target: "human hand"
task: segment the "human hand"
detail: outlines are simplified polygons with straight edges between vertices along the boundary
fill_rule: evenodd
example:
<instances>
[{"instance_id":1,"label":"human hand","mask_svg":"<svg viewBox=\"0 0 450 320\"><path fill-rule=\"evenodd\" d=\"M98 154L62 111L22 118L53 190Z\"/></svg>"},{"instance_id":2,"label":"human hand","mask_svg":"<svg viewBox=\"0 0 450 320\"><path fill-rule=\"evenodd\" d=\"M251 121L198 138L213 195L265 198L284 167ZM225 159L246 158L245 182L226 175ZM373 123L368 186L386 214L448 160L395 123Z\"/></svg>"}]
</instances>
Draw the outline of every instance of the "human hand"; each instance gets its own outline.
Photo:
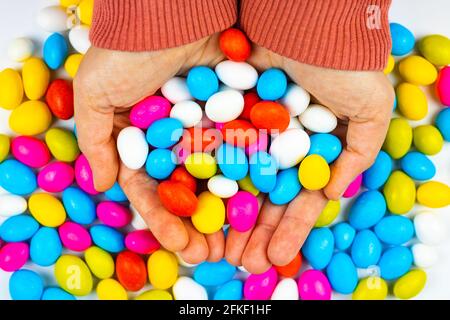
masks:
<instances>
[{"instance_id":1,"label":"human hand","mask_svg":"<svg viewBox=\"0 0 450 320\"><path fill-rule=\"evenodd\" d=\"M249 63L261 70L273 67L283 69L292 80L307 90L317 101L330 109L340 120L341 124L337 131L344 129L344 148L340 156L331 167L331 176L330 181L323 191L312 191L304 190L288 205L281 206L273 205L266 199L261 210L257 223L253 230L241 233L231 229L227 237L225 256L230 263L244 266L250 273L263 273L273 264L281 266L288 264L296 255L329 199L337 200L355 178L372 164L382 145L387 131L392 110L394 96L391 84L382 72L367 72L332 70L305 64L280 56L264 48L255 46Z\"/></svg>"},{"instance_id":2,"label":"human hand","mask_svg":"<svg viewBox=\"0 0 450 320\"><path fill-rule=\"evenodd\" d=\"M223 257L224 245L224 236L222 231L205 236L196 231L189 219L182 219L168 212L162 205L156 192L157 182L149 177L144 169L130 170L120 163L116 149L115 137L122 128L130 125L128 119L129 109L142 99L155 93L164 83L175 75L184 73L195 65L216 65L223 57L218 46L218 33L185 46L152 52L126 52L114 51L93 47L86 54L74 81L75 103L75 120L77 127L78 142L81 150L87 158L92 168L95 188L99 191L108 190L117 179L129 200L145 220L149 228L164 248L181 254L182 258L190 263L197 263L207 259L214 261Z\"/></svg>"}]
</instances>

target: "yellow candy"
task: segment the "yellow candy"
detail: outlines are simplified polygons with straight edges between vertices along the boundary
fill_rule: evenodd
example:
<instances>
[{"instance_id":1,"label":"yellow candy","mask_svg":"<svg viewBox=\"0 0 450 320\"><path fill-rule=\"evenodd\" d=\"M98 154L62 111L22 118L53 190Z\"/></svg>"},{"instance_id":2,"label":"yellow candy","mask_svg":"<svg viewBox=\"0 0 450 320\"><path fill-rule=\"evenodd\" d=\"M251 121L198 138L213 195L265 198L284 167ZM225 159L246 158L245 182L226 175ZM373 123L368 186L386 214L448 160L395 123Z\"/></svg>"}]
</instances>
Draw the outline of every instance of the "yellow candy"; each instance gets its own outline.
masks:
<instances>
[{"instance_id":1,"label":"yellow candy","mask_svg":"<svg viewBox=\"0 0 450 320\"><path fill-rule=\"evenodd\" d=\"M442 35L436 35L430 35L425 37L419 42L418 47L423 56L429 61L435 65L440 66L445 66L450 64L450 39Z\"/></svg>"},{"instance_id":2,"label":"yellow candy","mask_svg":"<svg viewBox=\"0 0 450 320\"><path fill-rule=\"evenodd\" d=\"M173 300L172 296L169 292L162 290L152 289L154 290L149 290L142 293L135 298L135 300Z\"/></svg>"},{"instance_id":3,"label":"yellow candy","mask_svg":"<svg viewBox=\"0 0 450 320\"><path fill-rule=\"evenodd\" d=\"M427 115L428 111L428 105L426 97L424 93L418 86L408 83L402 83L397 87L396 92L398 104L398 107L401 112L407 119L414 120L421 120Z\"/></svg>"},{"instance_id":4,"label":"yellow candy","mask_svg":"<svg viewBox=\"0 0 450 320\"><path fill-rule=\"evenodd\" d=\"M53 156L58 160L66 162L71 162L76 159L80 152L76 139L73 133L67 130L57 128L53 128L48 130L45 136L45 140L48 147Z\"/></svg>"},{"instance_id":5,"label":"yellow candy","mask_svg":"<svg viewBox=\"0 0 450 320\"><path fill-rule=\"evenodd\" d=\"M83 58L83 56L84 55L76 53L78 54L73 54L68 57L65 62L64 66L66 71L71 78L74 78L77 72Z\"/></svg>"},{"instance_id":6,"label":"yellow candy","mask_svg":"<svg viewBox=\"0 0 450 320\"><path fill-rule=\"evenodd\" d=\"M32 215L41 225L49 227L57 227L64 223L66 217L66 213L61 201L52 195L44 193L35 193L29 198L28 203L29 210Z\"/></svg>"},{"instance_id":7,"label":"yellow candy","mask_svg":"<svg viewBox=\"0 0 450 320\"><path fill-rule=\"evenodd\" d=\"M413 207L415 203L416 192L415 185L412 179L407 175L401 171L394 171L389 178L386 183L383 190L387 205L389 211L394 214L404 214L410 211Z\"/></svg>"},{"instance_id":8,"label":"yellow candy","mask_svg":"<svg viewBox=\"0 0 450 320\"><path fill-rule=\"evenodd\" d=\"M113 279L104 279L99 282L96 289L97 297L98 295L99 300L126 300L129 298L125 289L117 280Z\"/></svg>"},{"instance_id":9,"label":"yellow candy","mask_svg":"<svg viewBox=\"0 0 450 320\"><path fill-rule=\"evenodd\" d=\"M406 119L399 118L395 118L391 120L389 128L383 146L383 150L387 152L393 159L398 159L404 156L409 150L411 146L413 135L412 129Z\"/></svg>"},{"instance_id":10,"label":"yellow candy","mask_svg":"<svg viewBox=\"0 0 450 320\"><path fill-rule=\"evenodd\" d=\"M330 224L335 220L339 213L340 209L340 201L338 200L336 201L330 200L325 207L322 212L315 224L315 227L322 227L326 226Z\"/></svg>"},{"instance_id":11,"label":"yellow candy","mask_svg":"<svg viewBox=\"0 0 450 320\"><path fill-rule=\"evenodd\" d=\"M0 72L0 107L7 109L13 109L17 107L21 104L23 97L23 88L22 79L20 75L17 71L8 68Z\"/></svg>"},{"instance_id":12,"label":"yellow candy","mask_svg":"<svg viewBox=\"0 0 450 320\"><path fill-rule=\"evenodd\" d=\"M249 175L246 176L246 177L238 181L238 184L241 190L249 192L256 196L258 195L260 191L255 187Z\"/></svg>"},{"instance_id":13,"label":"yellow candy","mask_svg":"<svg viewBox=\"0 0 450 320\"><path fill-rule=\"evenodd\" d=\"M422 270L419 269L410 271L404 275L395 282L393 290L394 294L397 298L404 299L410 299L418 295L423 289L426 283L427 277L426 273Z\"/></svg>"},{"instance_id":14,"label":"yellow candy","mask_svg":"<svg viewBox=\"0 0 450 320\"><path fill-rule=\"evenodd\" d=\"M386 281L379 277L369 277L361 280L358 285L353 293L352 298L354 300L382 300L386 299L388 292L388 287Z\"/></svg>"},{"instance_id":15,"label":"yellow candy","mask_svg":"<svg viewBox=\"0 0 450 320\"><path fill-rule=\"evenodd\" d=\"M327 184L330 178L330 169L325 159L318 155L314 154L308 156L301 162L298 173L301 184L303 187L309 190L318 190L324 188Z\"/></svg>"},{"instance_id":16,"label":"yellow candy","mask_svg":"<svg viewBox=\"0 0 450 320\"><path fill-rule=\"evenodd\" d=\"M441 208L450 205L450 187L443 183L435 181L430 181L420 185L417 189L417 202L422 205L432 208Z\"/></svg>"},{"instance_id":17,"label":"yellow candy","mask_svg":"<svg viewBox=\"0 0 450 320\"><path fill-rule=\"evenodd\" d=\"M149 280L153 287L157 289L167 289L173 286L176 281L178 277L178 264L176 256L174 254L161 249L154 252L149 258L147 262L147 265Z\"/></svg>"},{"instance_id":18,"label":"yellow candy","mask_svg":"<svg viewBox=\"0 0 450 320\"><path fill-rule=\"evenodd\" d=\"M82 0L79 5L77 9L77 14L83 24L87 25L91 25L92 23L93 10L94 4L94 0Z\"/></svg>"},{"instance_id":19,"label":"yellow candy","mask_svg":"<svg viewBox=\"0 0 450 320\"><path fill-rule=\"evenodd\" d=\"M38 100L44 96L46 92L49 83L50 77L50 73L48 68L44 62L40 58L33 57L27 60L26 60L23 66L22 73L24 90L27 97L31 100Z\"/></svg>"},{"instance_id":20,"label":"yellow candy","mask_svg":"<svg viewBox=\"0 0 450 320\"><path fill-rule=\"evenodd\" d=\"M9 153L10 147L10 140L8 136L3 134L0 134L0 163L4 160L5 160Z\"/></svg>"},{"instance_id":21,"label":"yellow candy","mask_svg":"<svg viewBox=\"0 0 450 320\"><path fill-rule=\"evenodd\" d=\"M419 151L425 154L430 155L434 155L440 152L443 146L443 138L441 134L437 128L432 125L422 125L417 127L413 131L413 139L414 145L417 149Z\"/></svg>"},{"instance_id":22,"label":"yellow candy","mask_svg":"<svg viewBox=\"0 0 450 320\"><path fill-rule=\"evenodd\" d=\"M92 273L99 279L106 279L112 277L114 274L115 267L113 259L109 253L98 247L93 246L86 250L84 254L85 260Z\"/></svg>"},{"instance_id":23,"label":"yellow candy","mask_svg":"<svg viewBox=\"0 0 450 320\"><path fill-rule=\"evenodd\" d=\"M185 166L188 172L193 176L199 179L208 179L216 174L217 170L217 166L215 158L210 155L206 153L202 153L196 152L198 153L193 153L188 156L185 161Z\"/></svg>"},{"instance_id":24,"label":"yellow candy","mask_svg":"<svg viewBox=\"0 0 450 320\"><path fill-rule=\"evenodd\" d=\"M61 288L70 293L77 296L84 296L89 294L92 290L93 285L93 281L92 276L88 268L83 260L76 256L70 255L62 255L57 261L55 265L54 272L57 282Z\"/></svg>"},{"instance_id":25,"label":"yellow candy","mask_svg":"<svg viewBox=\"0 0 450 320\"><path fill-rule=\"evenodd\" d=\"M428 61L422 57L412 55L402 60L399 64L399 72L405 81L417 85L422 85L424 86L429 85L435 82L437 78L438 74L435 66Z\"/></svg>"},{"instance_id":26,"label":"yellow candy","mask_svg":"<svg viewBox=\"0 0 450 320\"><path fill-rule=\"evenodd\" d=\"M9 120L9 125L11 129L15 132L19 134L26 135L36 135L41 133L47 130L51 123L52 119L52 115L49 109L45 103L40 101L27 101L22 104L11 112Z\"/></svg>"},{"instance_id":27,"label":"yellow candy","mask_svg":"<svg viewBox=\"0 0 450 320\"><path fill-rule=\"evenodd\" d=\"M77 6L80 2L82 0L60 0L60 5L63 7L67 8L73 6Z\"/></svg>"},{"instance_id":28,"label":"yellow candy","mask_svg":"<svg viewBox=\"0 0 450 320\"><path fill-rule=\"evenodd\" d=\"M386 75L392 72L395 66L395 60L393 56L391 55L389 55L386 67L385 68L383 71Z\"/></svg>"},{"instance_id":29,"label":"yellow candy","mask_svg":"<svg viewBox=\"0 0 450 320\"><path fill-rule=\"evenodd\" d=\"M193 224L196 229L200 232L206 234L211 234L218 231L222 228L225 221L225 207L222 199L218 197L207 191L200 193L198 199L198 203L197 208L191 218Z\"/></svg>"}]
</instances>

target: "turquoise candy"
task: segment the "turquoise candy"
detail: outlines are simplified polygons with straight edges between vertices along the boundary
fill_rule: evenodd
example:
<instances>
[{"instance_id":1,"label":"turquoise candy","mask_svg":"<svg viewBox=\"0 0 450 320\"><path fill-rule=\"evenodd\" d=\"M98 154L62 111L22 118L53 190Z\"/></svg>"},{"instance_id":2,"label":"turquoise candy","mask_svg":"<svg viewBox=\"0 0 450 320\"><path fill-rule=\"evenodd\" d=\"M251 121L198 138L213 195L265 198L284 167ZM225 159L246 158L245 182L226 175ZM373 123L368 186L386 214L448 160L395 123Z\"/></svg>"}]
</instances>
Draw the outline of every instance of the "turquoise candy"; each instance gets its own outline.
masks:
<instances>
[{"instance_id":1,"label":"turquoise candy","mask_svg":"<svg viewBox=\"0 0 450 320\"><path fill-rule=\"evenodd\" d=\"M329 228L316 228L311 231L302 248L303 255L308 261L314 269L324 269L329 263L332 257L334 249L334 238L333 234Z\"/></svg>"},{"instance_id":2,"label":"turquoise candy","mask_svg":"<svg viewBox=\"0 0 450 320\"><path fill-rule=\"evenodd\" d=\"M450 141L450 107L446 107L441 110L437 116L435 122L435 124L438 129L442 135L445 141Z\"/></svg>"},{"instance_id":3,"label":"turquoise candy","mask_svg":"<svg viewBox=\"0 0 450 320\"><path fill-rule=\"evenodd\" d=\"M380 151L375 160L374 164L367 170L363 174L363 185L368 189L373 190L378 189L383 186L389 177L392 171L393 165L393 161L391 157L384 151Z\"/></svg>"},{"instance_id":4,"label":"turquoise candy","mask_svg":"<svg viewBox=\"0 0 450 320\"><path fill-rule=\"evenodd\" d=\"M175 154L171 151L166 149L155 149L150 152L146 161L146 170L149 175L153 178L161 180L168 178L175 168L176 166L176 158Z\"/></svg>"},{"instance_id":5,"label":"turquoise candy","mask_svg":"<svg viewBox=\"0 0 450 320\"><path fill-rule=\"evenodd\" d=\"M330 163L337 159L340 154L342 150L342 145L339 139L335 136L331 134L325 133L318 133L310 136L310 141L311 143L308 155L315 154L319 155L325 159L329 163Z\"/></svg>"},{"instance_id":6,"label":"turquoise candy","mask_svg":"<svg viewBox=\"0 0 450 320\"><path fill-rule=\"evenodd\" d=\"M10 278L9 283L9 289L10 295L13 300L40 300L44 289L43 279L34 271L22 269L14 272Z\"/></svg>"},{"instance_id":7,"label":"turquoise candy","mask_svg":"<svg viewBox=\"0 0 450 320\"><path fill-rule=\"evenodd\" d=\"M127 197L120 186L116 181L113 186L110 189L105 192L105 195L109 200L117 202L123 202L128 200Z\"/></svg>"},{"instance_id":8,"label":"turquoise candy","mask_svg":"<svg viewBox=\"0 0 450 320\"><path fill-rule=\"evenodd\" d=\"M386 280L393 280L402 276L408 272L411 268L413 261L413 256L410 249L402 246L398 246L387 249L382 255L378 265L381 273L381 277Z\"/></svg>"},{"instance_id":9,"label":"turquoise candy","mask_svg":"<svg viewBox=\"0 0 450 320\"><path fill-rule=\"evenodd\" d=\"M382 245L375 233L370 230L362 230L356 234L351 249L351 256L354 263L358 268L367 268L373 266L377 264L380 258L382 251Z\"/></svg>"},{"instance_id":10,"label":"turquoise candy","mask_svg":"<svg viewBox=\"0 0 450 320\"><path fill-rule=\"evenodd\" d=\"M116 253L121 252L124 248L124 238L123 234L116 230L108 226L102 225L96 225L91 227L90 232L93 242L99 247L107 251L112 253Z\"/></svg>"},{"instance_id":11,"label":"turquoise candy","mask_svg":"<svg viewBox=\"0 0 450 320\"><path fill-rule=\"evenodd\" d=\"M148 143L155 148L161 148L163 149L168 148L176 144L180 139L183 133L183 124L178 119L172 118L165 118L154 121L147 130L146 137Z\"/></svg>"},{"instance_id":12,"label":"turquoise candy","mask_svg":"<svg viewBox=\"0 0 450 320\"><path fill-rule=\"evenodd\" d=\"M90 196L86 193L80 189L76 187L70 187L63 191L62 196L62 200L66 211L68 215L72 221L81 224L91 224L96 218L96 207L94 202Z\"/></svg>"},{"instance_id":13,"label":"turquoise candy","mask_svg":"<svg viewBox=\"0 0 450 320\"><path fill-rule=\"evenodd\" d=\"M402 25L398 23L390 23L390 30L392 42L392 48L391 53L395 56L401 56L405 55L409 53L413 50L415 43L415 38L412 32Z\"/></svg>"},{"instance_id":14,"label":"turquoise candy","mask_svg":"<svg viewBox=\"0 0 450 320\"><path fill-rule=\"evenodd\" d=\"M386 212L386 203L385 199L381 193L377 191L365 191L359 195L351 207L349 213L348 219L351 226L358 230L366 229L372 227L382 219Z\"/></svg>"},{"instance_id":15,"label":"turquoise candy","mask_svg":"<svg viewBox=\"0 0 450 320\"><path fill-rule=\"evenodd\" d=\"M277 174L278 166L275 159L271 157L271 155L266 152L262 151L258 151L251 156L250 161L250 176L251 180L256 188L262 192L269 193L275 188L277 179Z\"/></svg>"},{"instance_id":16,"label":"turquoise candy","mask_svg":"<svg viewBox=\"0 0 450 320\"><path fill-rule=\"evenodd\" d=\"M193 97L199 100L204 101L208 100L214 93L218 92L219 88L219 82L217 77L215 73L211 68L204 66L198 66L191 69L188 74L186 81L188 88L190 92Z\"/></svg>"},{"instance_id":17,"label":"turquoise candy","mask_svg":"<svg viewBox=\"0 0 450 320\"><path fill-rule=\"evenodd\" d=\"M420 181L432 179L436 173L436 169L432 161L426 156L422 152L413 151L406 154L401 160L400 165L402 170L414 180L422 180Z\"/></svg>"},{"instance_id":18,"label":"turquoise candy","mask_svg":"<svg viewBox=\"0 0 450 320\"><path fill-rule=\"evenodd\" d=\"M340 252L334 255L331 260L326 270L329 281L332 287L336 292L344 294L348 294L352 293L355 289L357 285L358 281L357 270L351 258L345 253Z\"/></svg>"},{"instance_id":19,"label":"turquoise candy","mask_svg":"<svg viewBox=\"0 0 450 320\"><path fill-rule=\"evenodd\" d=\"M276 100L282 98L286 91L287 87L287 78L285 74L281 69L271 68L264 71L259 78L257 84L257 92L259 96L262 100Z\"/></svg>"},{"instance_id":20,"label":"turquoise candy","mask_svg":"<svg viewBox=\"0 0 450 320\"><path fill-rule=\"evenodd\" d=\"M8 159L0 164L0 187L13 194L20 195L27 195L31 193L36 190L37 186L36 176L32 170L27 166L16 160L12 159Z\"/></svg>"},{"instance_id":21,"label":"turquoise candy","mask_svg":"<svg viewBox=\"0 0 450 320\"><path fill-rule=\"evenodd\" d=\"M334 236L336 249L344 251L348 249L352 244L356 233L355 229L346 222L341 222L332 227L332 231Z\"/></svg>"},{"instance_id":22,"label":"turquoise candy","mask_svg":"<svg viewBox=\"0 0 450 320\"><path fill-rule=\"evenodd\" d=\"M0 238L6 242L20 242L25 241L31 238L36 232L39 228L39 224L33 217L29 215L21 214L22 215L13 216L5 220L0 226Z\"/></svg>"},{"instance_id":23,"label":"turquoise candy","mask_svg":"<svg viewBox=\"0 0 450 320\"><path fill-rule=\"evenodd\" d=\"M214 295L214 300L242 300L243 294L243 285L242 281L238 280L231 280L219 288Z\"/></svg>"},{"instance_id":24,"label":"turquoise candy","mask_svg":"<svg viewBox=\"0 0 450 320\"><path fill-rule=\"evenodd\" d=\"M65 300L76 300L76 298L72 295L58 287L49 287L44 290L41 300L56 300L60 301Z\"/></svg>"},{"instance_id":25,"label":"turquoise candy","mask_svg":"<svg viewBox=\"0 0 450 320\"><path fill-rule=\"evenodd\" d=\"M226 260L223 259L218 262L204 262L197 266L194 272L193 276L195 281L200 284L204 286L216 286L224 284L232 279L236 272L236 267L228 263Z\"/></svg>"},{"instance_id":26,"label":"turquoise candy","mask_svg":"<svg viewBox=\"0 0 450 320\"><path fill-rule=\"evenodd\" d=\"M298 168L288 168L290 169L283 170L278 173L276 180L276 185L274 189L269 193L269 198L272 203L278 205L283 205L288 203L292 201L299 193L301 189L301 185L298 178Z\"/></svg>"},{"instance_id":27,"label":"turquoise candy","mask_svg":"<svg viewBox=\"0 0 450 320\"><path fill-rule=\"evenodd\" d=\"M66 59L69 51L67 42L65 37L58 33L54 33L48 37L45 42L43 48L43 56L44 60L50 69L56 70L62 66Z\"/></svg>"},{"instance_id":28,"label":"turquoise candy","mask_svg":"<svg viewBox=\"0 0 450 320\"><path fill-rule=\"evenodd\" d=\"M247 175L249 168L248 160L244 150L242 148L238 148L226 143L224 143L218 148L216 157L217 159L218 165L223 175L228 178L234 180L239 180L243 179Z\"/></svg>"},{"instance_id":29,"label":"turquoise candy","mask_svg":"<svg viewBox=\"0 0 450 320\"><path fill-rule=\"evenodd\" d=\"M412 222L409 218L403 216L395 215L385 217L375 226L374 230L379 239L385 243L391 245L400 245L405 243L412 239L414 235L414 226Z\"/></svg>"},{"instance_id":30,"label":"turquoise candy","mask_svg":"<svg viewBox=\"0 0 450 320\"><path fill-rule=\"evenodd\" d=\"M41 227L36 233L31 240L30 245L30 257L33 262L38 265L43 266L50 266L56 263L57 259L61 256L63 247L58 233L56 229L47 227Z\"/></svg>"}]
</instances>

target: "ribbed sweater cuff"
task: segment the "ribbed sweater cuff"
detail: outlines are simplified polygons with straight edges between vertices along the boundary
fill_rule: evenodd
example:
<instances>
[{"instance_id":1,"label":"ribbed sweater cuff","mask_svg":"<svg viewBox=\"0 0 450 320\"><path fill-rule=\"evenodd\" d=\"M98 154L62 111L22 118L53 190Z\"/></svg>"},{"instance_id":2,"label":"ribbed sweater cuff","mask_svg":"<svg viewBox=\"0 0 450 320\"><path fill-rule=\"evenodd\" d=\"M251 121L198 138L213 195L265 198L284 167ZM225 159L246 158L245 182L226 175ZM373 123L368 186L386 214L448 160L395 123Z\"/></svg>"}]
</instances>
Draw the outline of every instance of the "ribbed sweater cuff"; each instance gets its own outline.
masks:
<instances>
[{"instance_id":1,"label":"ribbed sweater cuff","mask_svg":"<svg viewBox=\"0 0 450 320\"><path fill-rule=\"evenodd\" d=\"M237 15L237 6L235 0L113 0L95 0L93 22L90 34L91 40L94 46L109 49L125 51L145 51L158 50L182 45L193 42L216 32L222 31L235 23Z\"/></svg>"},{"instance_id":2,"label":"ribbed sweater cuff","mask_svg":"<svg viewBox=\"0 0 450 320\"><path fill-rule=\"evenodd\" d=\"M388 10L392 0L247 0L243 0L241 6L241 26L252 41L279 54L300 62L329 68L345 70L381 70L385 67L391 46L388 18Z\"/></svg>"}]
</instances>

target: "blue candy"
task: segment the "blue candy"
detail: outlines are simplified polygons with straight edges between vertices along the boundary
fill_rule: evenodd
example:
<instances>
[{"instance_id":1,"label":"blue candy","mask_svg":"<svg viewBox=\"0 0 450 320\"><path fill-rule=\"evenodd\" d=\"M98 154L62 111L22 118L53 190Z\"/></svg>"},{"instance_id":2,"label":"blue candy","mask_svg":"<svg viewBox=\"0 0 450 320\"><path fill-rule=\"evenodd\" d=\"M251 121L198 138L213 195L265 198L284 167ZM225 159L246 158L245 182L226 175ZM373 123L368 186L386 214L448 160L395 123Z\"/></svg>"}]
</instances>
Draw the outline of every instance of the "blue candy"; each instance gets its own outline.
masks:
<instances>
[{"instance_id":1,"label":"blue candy","mask_svg":"<svg viewBox=\"0 0 450 320\"><path fill-rule=\"evenodd\" d=\"M36 273L34 271L22 269L17 271L13 273L9 281L9 289L10 295L13 300L40 300L44 289L43 279Z\"/></svg>"},{"instance_id":2,"label":"blue candy","mask_svg":"<svg viewBox=\"0 0 450 320\"><path fill-rule=\"evenodd\" d=\"M243 285L242 281L238 280L232 280L226 283L217 290L214 296L214 300L241 300L243 296Z\"/></svg>"},{"instance_id":3,"label":"blue candy","mask_svg":"<svg viewBox=\"0 0 450 320\"><path fill-rule=\"evenodd\" d=\"M351 226L358 230L366 229L373 226L380 221L385 214L386 210L386 202L384 196L380 192L373 190L369 191L366 191L360 194L356 199L349 211L348 220Z\"/></svg>"},{"instance_id":4,"label":"blue candy","mask_svg":"<svg viewBox=\"0 0 450 320\"><path fill-rule=\"evenodd\" d=\"M37 187L36 177L33 171L27 166L16 160L12 159L8 159L0 164L0 186L7 191L13 194L20 195L26 195L32 193Z\"/></svg>"},{"instance_id":5,"label":"blue candy","mask_svg":"<svg viewBox=\"0 0 450 320\"><path fill-rule=\"evenodd\" d=\"M370 190L374 190L379 188L383 186L389 177L392 171L393 163L392 159L385 151L380 151L376 158L374 164L367 170L363 174L363 185Z\"/></svg>"},{"instance_id":6,"label":"blue candy","mask_svg":"<svg viewBox=\"0 0 450 320\"><path fill-rule=\"evenodd\" d=\"M368 268L369 266L373 266L377 264L380 258L382 251L382 244L374 233L370 230L364 230L357 233L354 239L351 249L351 256L354 263L358 268Z\"/></svg>"},{"instance_id":7,"label":"blue candy","mask_svg":"<svg viewBox=\"0 0 450 320\"><path fill-rule=\"evenodd\" d=\"M446 107L440 111L435 121L436 127L438 128L442 135L445 141L450 141L450 107Z\"/></svg>"},{"instance_id":8,"label":"blue candy","mask_svg":"<svg viewBox=\"0 0 450 320\"><path fill-rule=\"evenodd\" d=\"M116 253L121 252L124 248L124 236L120 232L115 229L108 226L102 225L96 225L91 227L90 232L93 242L99 247L107 251L112 253Z\"/></svg>"},{"instance_id":9,"label":"blue candy","mask_svg":"<svg viewBox=\"0 0 450 320\"><path fill-rule=\"evenodd\" d=\"M51 70L55 70L61 67L65 61L68 54L68 47L65 37L58 33L54 33L48 37L44 44L43 51L43 56L44 60Z\"/></svg>"},{"instance_id":10,"label":"blue candy","mask_svg":"<svg viewBox=\"0 0 450 320\"><path fill-rule=\"evenodd\" d=\"M30 257L33 262L38 265L43 266L49 266L55 264L58 258L61 256L63 247L60 238L56 229L47 227L41 227L32 238L30 244Z\"/></svg>"},{"instance_id":11,"label":"blue candy","mask_svg":"<svg viewBox=\"0 0 450 320\"><path fill-rule=\"evenodd\" d=\"M411 52L414 47L415 43L415 38L412 32L406 28L402 25L397 23L390 23L390 30L392 41L392 52L391 50L392 55L399 56L405 55Z\"/></svg>"},{"instance_id":12,"label":"blue candy","mask_svg":"<svg viewBox=\"0 0 450 320\"><path fill-rule=\"evenodd\" d=\"M247 175L249 167L247 156L242 148L238 148L233 146L229 144L224 143L218 148L216 158L217 156L218 165L224 176L230 179L234 180L238 180L242 179Z\"/></svg>"},{"instance_id":13,"label":"blue candy","mask_svg":"<svg viewBox=\"0 0 450 320\"><path fill-rule=\"evenodd\" d=\"M298 170L296 167L280 171L277 176L275 188L269 193L269 198L272 203L278 205L283 205L288 203L294 199L299 193L301 189L301 185L298 178Z\"/></svg>"},{"instance_id":14,"label":"blue candy","mask_svg":"<svg viewBox=\"0 0 450 320\"><path fill-rule=\"evenodd\" d=\"M333 234L329 228L316 228L311 231L302 248L303 255L308 261L314 269L322 269L326 267L329 263L332 257L334 249L334 238Z\"/></svg>"},{"instance_id":15,"label":"blue candy","mask_svg":"<svg viewBox=\"0 0 450 320\"><path fill-rule=\"evenodd\" d=\"M414 227L412 221L408 218L403 216L394 215L385 217L375 226L374 230L379 239L385 243L392 245L400 245L407 242L413 238L414 234Z\"/></svg>"},{"instance_id":16,"label":"blue candy","mask_svg":"<svg viewBox=\"0 0 450 320\"><path fill-rule=\"evenodd\" d=\"M262 151L258 151L251 156L250 161L250 176L251 180L256 188L262 192L269 193L274 189L276 185L277 175L278 166L275 159L271 155L266 152Z\"/></svg>"},{"instance_id":17,"label":"blue candy","mask_svg":"<svg viewBox=\"0 0 450 320\"><path fill-rule=\"evenodd\" d=\"M62 196L62 200L66 211L71 220L77 223L82 224L91 224L95 220L96 216L96 207L94 202L90 196L86 193L80 189L76 187L69 187L63 191Z\"/></svg>"},{"instance_id":18,"label":"blue candy","mask_svg":"<svg viewBox=\"0 0 450 320\"><path fill-rule=\"evenodd\" d=\"M331 134L325 133L318 133L310 136L311 145L309 150L308 155L312 154L316 154L321 156L329 163L333 162L340 154L342 150L342 145L339 139L335 136Z\"/></svg>"},{"instance_id":19,"label":"blue candy","mask_svg":"<svg viewBox=\"0 0 450 320\"><path fill-rule=\"evenodd\" d=\"M7 242L18 242L25 241L31 238L36 232L39 228L39 224L33 217L29 215L21 214L22 215L13 216L4 221L0 226L0 238Z\"/></svg>"},{"instance_id":20,"label":"blue candy","mask_svg":"<svg viewBox=\"0 0 450 320\"><path fill-rule=\"evenodd\" d=\"M161 148L163 149L168 148L176 144L180 139L183 133L183 124L178 119L172 118L166 118L155 121L151 124L147 131L146 136L147 142L152 146L156 148Z\"/></svg>"},{"instance_id":21,"label":"blue candy","mask_svg":"<svg viewBox=\"0 0 450 320\"><path fill-rule=\"evenodd\" d=\"M343 251L347 249L352 245L356 232L354 228L347 223L345 222L341 222L332 227L332 231L334 236L335 244L336 248Z\"/></svg>"},{"instance_id":22,"label":"blue candy","mask_svg":"<svg viewBox=\"0 0 450 320\"><path fill-rule=\"evenodd\" d=\"M405 247L399 246L387 249L382 255L378 265L381 273L381 277L386 280L393 280L402 276L408 272L412 266L413 258L411 250Z\"/></svg>"},{"instance_id":23,"label":"blue candy","mask_svg":"<svg viewBox=\"0 0 450 320\"><path fill-rule=\"evenodd\" d=\"M355 289L357 285L358 281L357 271L355 266L350 257L345 253L340 252L334 255L331 260L327 268L327 273L328 279L332 287L336 292L344 294L348 294L352 293Z\"/></svg>"},{"instance_id":24,"label":"blue candy","mask_svg":"<svg viewBox=\"0 0 450 320\"><path fill-rule=\"evenodd\" d=\"M400 163L401 169L413 179L418 180L428 180L433 178L436 173L436 169L432 161L426 156L422 152L413 151L408 153L402 158Z\"/></svg>"},{"instance_id":25,"label":"blue candy","mask_svg":"<svg viewBox=\"0 0 450 320\"><path fill-rule=\"evenodd\" d=\"M60 301L63 300L76 300L76 298L72 295L68 293L60 288L56 287L49 287L44 290L41 300L58 300Z\"/></svg>"},{"instance_id":26,"label":"blue candy","mask_svg":"<svg viewBox=\"0 0 450 320\"><path fill-rule=\"evenodd\" d=\"M204 66L198 66L191 69L188 74L186 82L189 90L191 94L194 98L199 100L204 101L208 100L214 93L218 92L219 88L219 82L217 77L215 73L211 68Z\"/></svg>"},{"instance_id":27,"label":"blue candy","mask_svg":"<svg viewBox=\"0 0 450 320\"><path fill-rule=\"evenodd\" d=\"M393 106L393 110L394 112L397 108L398 100L397 102L397 98L395 95L394 100Z\"/></svg>"},{"instance_id":28,"label":"blue candy","mask_svg":"<svg viewBox=\"0 0 450 320\"><path fill-rule=\"evenodd\" d=\"M105 195L109 200L117 202L123 202L128 200L127 197L120 186L116 181L113 186L110 189L105 192Z\"/></svg>"},{"instance_id":29,"label":"blue candy","mask_svg":"<svg viewBox=\"0 0 450 320\"><path fill-rule=\"evenodd\" d=\"M287 78L285 74L282 70L274 68L270 68L263 72L259 78L257 84L257 92L261 99L266 100L275 100L279 99L283 97L286 91L287 87Z\"/></svg>"},{"instance_id":30,"label":"blue candy","mask_svg":"<svg viewBox=\"0 0 450 320\"><path fill-rule=\"evenodd\" d=\"M198 283L204 286L215 286L224 284L232 279L236 272L236 267L228 263L226 260L223 259L218 262L204 262L197 266L193 274L194 280Z\"/></svg>"},{"instance_id":31,"label":"blue candy","mask_svg":"<svg viewBox=\"0 0 450 320\"><path fill-rule=\"evenodd\" d=\"M146 170L148 174L152 177L156 179L166 179L172 173L176 166L176 158L175 154L171 151L167 149L155 149L149 153L148 157L146 161Z\"/></svg>"}]
</instances>

